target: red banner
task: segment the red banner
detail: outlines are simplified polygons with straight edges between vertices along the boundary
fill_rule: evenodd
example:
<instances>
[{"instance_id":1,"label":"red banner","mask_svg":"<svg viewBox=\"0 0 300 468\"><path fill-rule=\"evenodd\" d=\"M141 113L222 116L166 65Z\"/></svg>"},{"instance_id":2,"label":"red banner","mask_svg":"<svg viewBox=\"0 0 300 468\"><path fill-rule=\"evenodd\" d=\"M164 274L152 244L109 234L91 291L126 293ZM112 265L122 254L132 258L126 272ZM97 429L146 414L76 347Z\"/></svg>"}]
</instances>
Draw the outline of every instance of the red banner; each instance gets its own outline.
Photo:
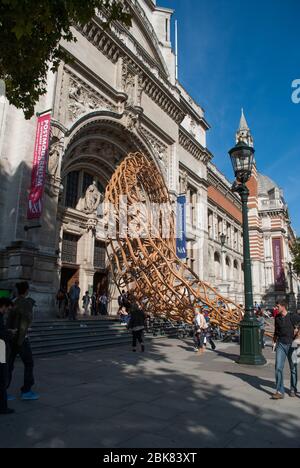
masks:
<instances>
[{"instance_id":1,"label":"red banner","mask_svg":"<svg viewBox=\"0 0 300 468\"><path fill-rule=\"evenodd\" d=\"M276 239L273 239L273 252L274 268L275 290L278 291L285 291L286 287L286 281L284 269L283 265L282 244L282 242L280 238Z\"/></svg>"},{"instance_id":2,"label":"red banner","mask_svg":"<svg viewBox=\"0 0 300 468\"><path fill-rule=\"evenodd\" d=\"M29 220L34 219L38 219L41 217L43 208L43 198L46 178L46 174L48 159L50 139L51 117L51 112L43 115L39 116L38 120L36 138L34 152L34 159L33 163L31 187L28 204L28 214L27 216Z\"/></svg>"}]
</instances>

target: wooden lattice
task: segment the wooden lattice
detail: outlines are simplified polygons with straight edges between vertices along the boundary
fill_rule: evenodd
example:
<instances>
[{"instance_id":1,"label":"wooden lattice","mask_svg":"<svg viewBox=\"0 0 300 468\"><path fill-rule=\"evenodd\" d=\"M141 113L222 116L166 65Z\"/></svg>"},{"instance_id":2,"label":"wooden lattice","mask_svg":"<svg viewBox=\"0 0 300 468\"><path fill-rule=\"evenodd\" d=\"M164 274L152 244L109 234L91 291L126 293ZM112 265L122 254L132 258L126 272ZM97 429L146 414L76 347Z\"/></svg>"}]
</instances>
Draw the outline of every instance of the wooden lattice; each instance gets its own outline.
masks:
<instances>
[{"instance_id":1,"label":"wooden lattice","mask_svg":"<svg viewBox=\"0 0 300 468\"><path fill-rule=\"evenodd\" d=\"M130 291L143 306L146 311L158 316L192 323L195 309L200 308L209 310L211 320L219 325L222 330L231 330L237 329L244 313L240 306L219 294L216 289L204 282L182 262L176 257L175 224L175 216L167 189L162 176L153 162L148 160L142 153L129 154L115 172L106 190L106 202L114 206L118 229L121 224L121 218L126 216L129 226L133 223L137 223L137 228L143 231L144 236L130 236L128 232L120 234L117 229L116 237L108 239L108 254L114 279L119 289ZM135 221L137 215L129 212L138 204L146 210L153 204L169 207L169 223L171 236L164 238L163 231L163 223L159 223L158 232L153 235L148 217L144 215L144 210L140 210L139 221ZM123 213L119 197L127 197L127 214Z\"/></svg>"}]
</instances>

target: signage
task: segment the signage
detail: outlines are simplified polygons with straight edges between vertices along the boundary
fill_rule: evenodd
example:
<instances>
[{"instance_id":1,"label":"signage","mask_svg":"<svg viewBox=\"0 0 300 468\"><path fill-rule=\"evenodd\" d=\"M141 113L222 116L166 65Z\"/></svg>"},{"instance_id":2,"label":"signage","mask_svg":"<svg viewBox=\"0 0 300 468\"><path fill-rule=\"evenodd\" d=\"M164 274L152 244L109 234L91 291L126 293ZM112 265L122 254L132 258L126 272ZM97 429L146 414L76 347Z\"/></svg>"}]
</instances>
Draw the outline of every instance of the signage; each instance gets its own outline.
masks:
<instances>
[{"instance_id":1,"label":"signage","mask_svg":"<svg viewBox=\"0 0 300 468\"><path fill-rule=\"evenodd\" d=\"M274 271L275 289L277 291L285 291L286 287L286 281L285 274L283 266L282 245L282 242L280 238L277 238L272 240L273 250Z\"/></svg>"},{"instance_id":2,"label":"signage","mask_svg":"<svg viewBox=\"0 0 300 468\"><path fill-rule=\"evenodd\" d=\"M27 218L30 220L41 218L43 207L43 198L46 179L46 173L47 169L50 139L51 117L51 113L49 112L38 117L37 130L34 151L34 155L30 193L28 203L28 211Z\"/></svg>"},{"instance_id":3,"label":"signage","mask_svg":"<svg viewBox=\"0 0 300 468\"><path fill-rule=\"evenodd\" d=\"M177 226L176 233L176 245L177 257L182 260L185 260L187 257L187 249L186 226L186 196L180 196L177 200L177 207L176 228Z\"/></svg>"}]
</instances>

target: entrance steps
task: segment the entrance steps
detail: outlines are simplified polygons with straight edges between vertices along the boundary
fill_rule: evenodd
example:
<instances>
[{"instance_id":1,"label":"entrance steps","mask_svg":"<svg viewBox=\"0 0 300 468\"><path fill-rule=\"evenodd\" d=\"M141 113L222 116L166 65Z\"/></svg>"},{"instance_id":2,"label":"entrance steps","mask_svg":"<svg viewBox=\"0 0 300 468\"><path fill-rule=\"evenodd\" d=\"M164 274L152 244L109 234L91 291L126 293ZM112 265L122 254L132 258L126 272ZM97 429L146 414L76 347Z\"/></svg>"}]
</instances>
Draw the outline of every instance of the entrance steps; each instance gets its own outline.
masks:
<instances>
[{"instance_id":1,"label":"entrance steps","mask_svg":"<svg viewBox=\"0 0 300 468\"><path fill-rule=\"evenodd\" d=\"M70 352L79 352L96 349L104 347L124 345L130 345L132 337L125 326L120 324L119 319L89 320L80 319L74 322L61 320L53 321L34 322L29 336L34 357L35 356L45 356L62 354L66 354Z\"/></svg>"}]
</instances>

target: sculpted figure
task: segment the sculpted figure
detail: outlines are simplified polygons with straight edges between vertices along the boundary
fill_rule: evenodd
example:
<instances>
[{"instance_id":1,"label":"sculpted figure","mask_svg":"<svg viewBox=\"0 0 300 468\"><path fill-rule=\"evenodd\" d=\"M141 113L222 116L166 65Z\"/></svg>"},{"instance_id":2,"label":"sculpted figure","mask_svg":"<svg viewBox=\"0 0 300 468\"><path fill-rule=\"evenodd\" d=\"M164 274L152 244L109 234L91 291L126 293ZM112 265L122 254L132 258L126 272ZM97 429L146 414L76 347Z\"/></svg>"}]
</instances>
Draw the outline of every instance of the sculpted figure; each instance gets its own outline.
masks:
<instances>
[{"instance_id":1,"label":"sculpted figure","mask_svg":"<svg viewBox=\"0 0 300 468\"><path fill-rule=\"evenodd\" d=\"M95 182L90 186L89 186L86 192L85 199L85 201L84 212L88 214L92 214L96 212L98 208L103 196L99 191Z\"/></svg>"}]
</instances>

